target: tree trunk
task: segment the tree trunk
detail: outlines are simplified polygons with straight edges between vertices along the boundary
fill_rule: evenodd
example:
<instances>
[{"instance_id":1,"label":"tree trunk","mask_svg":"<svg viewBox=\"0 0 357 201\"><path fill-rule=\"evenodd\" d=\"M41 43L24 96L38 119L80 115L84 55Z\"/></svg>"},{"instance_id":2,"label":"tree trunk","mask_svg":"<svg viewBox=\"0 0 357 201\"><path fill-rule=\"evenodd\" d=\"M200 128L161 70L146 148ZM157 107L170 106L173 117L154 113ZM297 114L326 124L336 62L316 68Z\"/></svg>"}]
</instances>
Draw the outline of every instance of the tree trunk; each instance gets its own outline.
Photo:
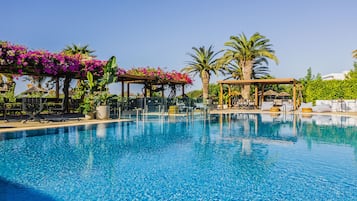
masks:
<instances>
[{"instance_id":1,"label":"tree trunk","mask_svg":"<svg viewBox=\"0 0 357 201\"><path fill-rule=\"evenodd\" d=\"M252 77L252 75L253 61L243 61L239 63L242 68L243 72L243 80L250 80ZM242 97L246 100L248 100L250 97L250 84L245 84L247 85L243 85L242 93Z\"/></svg>"},{"instance_id":2,"label":"tree trunk","mask_svg":"<svg viewBox=\"0 0 357 201\"><path fill-rule=\"evenodd\" d=\"M59 81L59 77L56 77L56 82L55 80L56 88L56 98L59 99L59 85L60 85Z\"/></svg>"},{"instance_id":3,"label":"tree trunk","mask_svg":"<svg viewBox=\"0 0 357 201\"><path fill-rule=\"evenodd\" d=\"M69 110L69 89L71 80L72 79L68 76L67 75L64 81L63 89L64 97L64 103L63 101L64 107L64 112L67 112L68 114Z\"/></svg>"},{"instance_id":4,"label":"tree trunk","mask_svg":"<svg viewBox=\"0 0 357 201\"><path fill-rule=\"evenodd\" d=\"M209 89L210 74L208 72L204 71L202 72L201 73L202 84L203 98L203 103L206 104L207 104Z\"/></svg>"}]
</instances>

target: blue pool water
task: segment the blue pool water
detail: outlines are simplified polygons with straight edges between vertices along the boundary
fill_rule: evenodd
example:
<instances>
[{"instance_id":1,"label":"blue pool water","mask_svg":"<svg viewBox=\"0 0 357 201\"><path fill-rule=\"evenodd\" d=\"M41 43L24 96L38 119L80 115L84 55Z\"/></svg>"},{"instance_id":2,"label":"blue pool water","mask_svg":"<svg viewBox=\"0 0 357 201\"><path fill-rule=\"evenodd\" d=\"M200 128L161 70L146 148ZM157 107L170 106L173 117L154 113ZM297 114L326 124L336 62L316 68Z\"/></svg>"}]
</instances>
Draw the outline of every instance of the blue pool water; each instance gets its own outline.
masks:
<instances>
[{"instance_id":1,"label":"blue pool water","mask_svg":"<svg viewBox=\"0 0 357 201\"><path fill-rule=\"evenodd\" d=\"M333 117L329 116L313 117L285 116L273 117L269 115L240 114L214 115L205 118L155 118L136 121L49 129L0 134L0 200L357 200L357 127L348 125L349 119L345 117Z\"/></svg>"}]
</instances>

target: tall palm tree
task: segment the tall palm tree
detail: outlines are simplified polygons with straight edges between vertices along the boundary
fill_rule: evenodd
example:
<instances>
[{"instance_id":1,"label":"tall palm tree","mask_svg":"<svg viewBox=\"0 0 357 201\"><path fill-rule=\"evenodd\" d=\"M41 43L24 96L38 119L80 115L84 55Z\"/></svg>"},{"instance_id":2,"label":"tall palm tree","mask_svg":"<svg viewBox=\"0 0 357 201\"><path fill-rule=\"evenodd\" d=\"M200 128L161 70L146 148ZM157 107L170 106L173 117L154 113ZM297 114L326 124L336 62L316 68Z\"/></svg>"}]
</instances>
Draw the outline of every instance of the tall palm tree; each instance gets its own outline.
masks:
<instances>
[{"instance_id":1,"label":"tall palm tree","mask_svg":"<svg viewBox=\"0 0 357 201\"><path fill-rule=\"evenodd\" d=\"M352 54L353 58L357 59L357 49L353 51Z\"/></svg>"},{"instance_id":2,"label":"tall palm tree","mask_svg":"<svg viewBox=\"0 0 357 201\"><path fill-rule=\"evenodd\" d=\"M269 70L267 66L264 65L268 65L268 62L266 58L258 58L260 59L256 59L253 64L252 75L252 79L258 79L263 77L269 75ZM241 67L237 64L237 60L235 60L230 63L229 64L225 69L230 75L230 76L225 79L231 79L231 78L239 80L242 80L243 78L243 72Z\"/></svg>"},{"instance_id":3,"label":"tall palm tree","mask_svg":"<svg viewBox=\"0 0 357 201\"><path fill-rule=\"evenodd\" d=\"M207 49L203 46L198 48L194 47L193 46L194 53L188 53L192 60L188 62L188 66L182 69L182 71L193 75L194 76L198 74L201 79L202 83L203 99L205 105L207 103L209 88L209 84L211 76L211 73L218 74L218 72L222 70L217 64L217 61L216 56L223 51L219 51L215 53L212 49L214 48L211 46Z\"/></svg>"},{"instance_id":4,"label":"tall palm tree","mask_svg":"<svg viewBox=\"0 0 357 201\"><path fill-rule=\"evenodd\" d=\"M223 64L228 64L233 61L241 68L242 74L241 80L248 80L252 79L254 63L258 61L263 58L272 60L278 63L278 60L275 54L274 50L271 49L271 44L268 43L271 41L264 36L258 33L253 34L248 40L244 33L238 36L231 36L229 41L224 44L230 49L227 49L226 52L222 58L220 63L223 62ZM250 85L243 85L242 95L244 99L249 99L250 93Z\"/></svg>"}]
</instances>

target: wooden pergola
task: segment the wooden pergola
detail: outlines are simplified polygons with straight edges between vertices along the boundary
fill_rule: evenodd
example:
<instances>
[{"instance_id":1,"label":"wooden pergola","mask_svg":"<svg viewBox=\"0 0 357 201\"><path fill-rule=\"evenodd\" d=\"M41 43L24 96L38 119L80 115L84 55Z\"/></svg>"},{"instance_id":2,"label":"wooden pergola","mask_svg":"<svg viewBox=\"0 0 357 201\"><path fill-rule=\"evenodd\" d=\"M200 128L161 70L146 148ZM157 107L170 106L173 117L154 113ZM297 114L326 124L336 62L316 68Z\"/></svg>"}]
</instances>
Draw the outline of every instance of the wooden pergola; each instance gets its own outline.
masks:
<instances>
[{"instance_id":1,"label":"wooden pergola","mask_svg":"<svg viewBox=\"0 0 357 201\"><path fill-rule=\"evenodd\" d=\"M118 76L117 82L121 82L121 96L124 97L124 87L126 83L127 85L127 97L129 97L130 91L130 84L142 84L148 87L150 91L149 93L151 96L152 85L157 85L161 86L162 97L164 97L164 85L173 85L175 88L177 84L182 86L182 95L186 94L185 93L184 87L187 83L183 81L176 81L170 80L172 81L164 80L158 80L154 77L146 76L141 76L126 74L125 74ZM147 97L146 90L144 92L144 96Z\"/></svg>"},{"instance_id":2,"label":"wooden pergola","mask_svg":"<svg viewBox=\"0 0 357 201\"><path fill-rule=\"evenodd\" d=\"M230 86L233 85L245 85L249 84L255 86L255 100L254 105L257 109L259 103L258 100L258 90L260 85L261 87L261 102L263 101L264 93L264 89L265 85L282 84L292 84L293 86L293 107L295 111L297 109L297 105L296 101L297 97L296 90L296 85L298 82L296 79L292 78L279 78L277 79L266 79L246 80L222 80L218 81L219 86L220 84L220 89L219 104L223 109L223 86L224 84L228 85L228 93L230 96Z\"/></svg>"}]
</instances>

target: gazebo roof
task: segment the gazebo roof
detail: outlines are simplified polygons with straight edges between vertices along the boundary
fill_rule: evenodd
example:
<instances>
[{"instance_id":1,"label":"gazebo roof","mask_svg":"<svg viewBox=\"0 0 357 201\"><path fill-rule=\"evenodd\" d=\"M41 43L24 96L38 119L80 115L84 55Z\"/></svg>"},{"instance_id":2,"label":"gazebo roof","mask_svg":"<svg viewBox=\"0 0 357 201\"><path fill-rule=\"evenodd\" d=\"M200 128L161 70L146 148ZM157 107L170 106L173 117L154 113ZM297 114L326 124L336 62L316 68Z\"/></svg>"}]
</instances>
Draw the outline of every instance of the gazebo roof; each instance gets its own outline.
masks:
<instances>
[{"instance_id":1,"label":"gazebo roof","mask_svg":"<svg viewBox=\"0 0 357 201\"><path fill-rule=\"evenodd\" d=\"M36 92L40 92L45 93L48 91L46 89L37 87L38 86L33 86L31 87L26 90L20 93L24 95Z\"/></svg>"}]
</instances>

